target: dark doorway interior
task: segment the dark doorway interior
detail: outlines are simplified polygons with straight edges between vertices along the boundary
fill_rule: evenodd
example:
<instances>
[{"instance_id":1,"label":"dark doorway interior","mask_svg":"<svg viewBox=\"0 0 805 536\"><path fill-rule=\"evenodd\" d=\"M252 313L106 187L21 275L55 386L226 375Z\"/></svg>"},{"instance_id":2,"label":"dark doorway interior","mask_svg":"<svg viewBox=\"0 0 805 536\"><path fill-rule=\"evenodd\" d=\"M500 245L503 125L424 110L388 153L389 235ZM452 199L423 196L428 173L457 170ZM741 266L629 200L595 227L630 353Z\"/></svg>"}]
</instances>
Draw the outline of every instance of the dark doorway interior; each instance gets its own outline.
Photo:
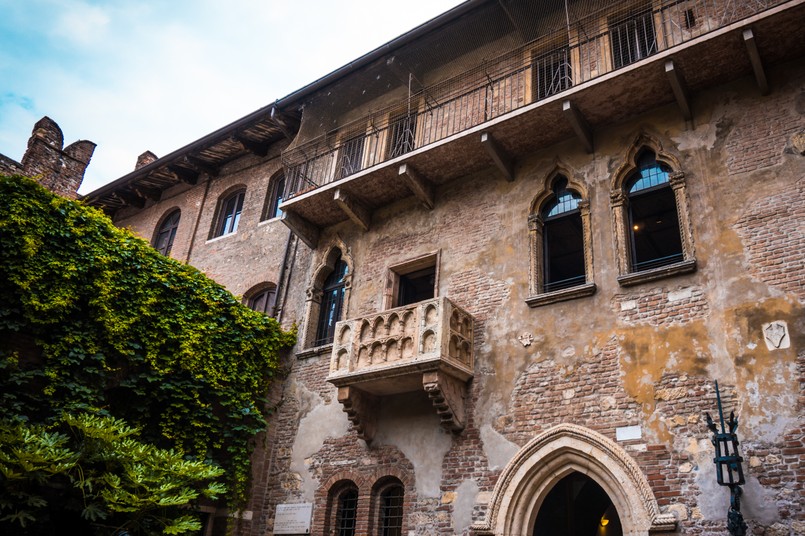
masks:
<instances>
[{"instance_id":1,"label":"dark doorway interior","mask_svg":"<svg viewBox=\"0 0 805 536\"><path fill-rule=\"evenodd\" d=\"M622 536L623 532L617 512L605 491L593 479L575 471L559 481L550 491L541 505L534 527L534 536Z\"/></svg>"}]
</instances>

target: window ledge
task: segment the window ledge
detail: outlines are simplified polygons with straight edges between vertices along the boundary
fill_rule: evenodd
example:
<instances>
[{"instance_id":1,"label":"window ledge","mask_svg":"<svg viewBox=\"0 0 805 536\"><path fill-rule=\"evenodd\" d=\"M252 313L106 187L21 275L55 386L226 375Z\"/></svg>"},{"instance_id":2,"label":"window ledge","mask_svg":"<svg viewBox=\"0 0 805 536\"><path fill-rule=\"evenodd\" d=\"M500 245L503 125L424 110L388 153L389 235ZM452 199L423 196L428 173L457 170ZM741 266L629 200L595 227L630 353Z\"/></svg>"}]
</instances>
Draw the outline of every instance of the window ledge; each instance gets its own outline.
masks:
<instances>
[{"instance_id":1,"label":"window ledge","mask_svg":"<svg viewBox=\"0 0 805 536\"><path fill-rule=\"evenodd\" d=\"M236 236L237 232L238 231L233 231L233 232L214 237L207 240L206 240L205 244L207 244L215 242L231 237Z\"/></svg>"},{"instance_id":2,"label":"window ledge","mask_svg":"<svg viewBox=\"0 0 805 536\"><path fill-rule=\"evenodd\" d=\"M696 259L689 259L669 265L638 272L622 275L617 278L619 284L624 287L636 285L681 274L691 273L696 270Z\"/></svg>"},{"instance_id":3,"label":"window ledge","mask_svg":"<svg viewBox=\"0 0 805 536\"><path fill-rule=\"evenodd\" d=\"M525 301L532 308L538 307L558 302L565 301L592 295L596 292L596 285L591 282L585 284L555 291L528 297Z\"/></svg>"},{"instance_id":4,"label":"window ledge","mask_svg":"<svg viewBox=\"0 0 805 536\"><path fill-rule=\"evenodd\" d=\"M296 353L295 355L297 359L307 359L313 357L319 357L325 355L329 356L332 353L333 343L328 344L311 348L305 349Z\"/></svg>"}]
</instances>

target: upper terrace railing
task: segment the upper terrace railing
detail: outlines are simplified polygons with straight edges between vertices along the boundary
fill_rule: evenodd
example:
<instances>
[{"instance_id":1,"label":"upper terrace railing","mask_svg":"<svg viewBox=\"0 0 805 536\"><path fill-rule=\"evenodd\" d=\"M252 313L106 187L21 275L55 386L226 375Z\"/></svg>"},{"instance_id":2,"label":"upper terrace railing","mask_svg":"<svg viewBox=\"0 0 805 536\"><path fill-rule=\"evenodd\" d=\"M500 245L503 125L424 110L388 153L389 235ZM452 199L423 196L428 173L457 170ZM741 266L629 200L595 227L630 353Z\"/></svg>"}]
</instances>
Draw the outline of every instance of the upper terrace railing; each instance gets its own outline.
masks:
<instances>
[{"instance_id":1,"label":"upper terrace railing","mask_svg":"<svg viewBox=\"0 0 805 536\"><path fill-rule=\"evenodd\" d=\"M411 94L405 99L283 153L283 163L286 170L286 199L346 177L471 128L522 107L568 90L573 86L594 79L647 57L766 10L786 0L675 0L653 3L653 9L628 9L635 2L612 2L609 8L571 22L566 29L540 38L467 72Z\"/></svg>"}]
</instances>

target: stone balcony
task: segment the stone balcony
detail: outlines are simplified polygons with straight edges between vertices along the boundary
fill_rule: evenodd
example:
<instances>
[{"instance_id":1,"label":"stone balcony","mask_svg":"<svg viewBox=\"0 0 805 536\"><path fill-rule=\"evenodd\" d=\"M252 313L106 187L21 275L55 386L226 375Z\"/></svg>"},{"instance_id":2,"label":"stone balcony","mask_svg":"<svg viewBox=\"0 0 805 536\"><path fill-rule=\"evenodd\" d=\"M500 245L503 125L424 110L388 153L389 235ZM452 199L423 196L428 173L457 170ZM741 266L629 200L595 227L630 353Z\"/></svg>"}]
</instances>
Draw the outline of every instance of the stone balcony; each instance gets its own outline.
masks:
<instances>
[{"instance_id":1,"label":"stone balcony","mask_svg":"<svg viewBox=\"0 0 805 536\"><path fill-rule=\"evenodd\" d=\"M337 323L329 374L327 381L338 387L338 398L359 436L370 442L375 432L380 397L422 390L426 392L432 402L444 428L453 431L462 430L465 424L464 403L467 382L473 377L474 361L473 337L474 331L474 320L472 316L446 298L441 297Z\"/></svg>"}]
</instances>

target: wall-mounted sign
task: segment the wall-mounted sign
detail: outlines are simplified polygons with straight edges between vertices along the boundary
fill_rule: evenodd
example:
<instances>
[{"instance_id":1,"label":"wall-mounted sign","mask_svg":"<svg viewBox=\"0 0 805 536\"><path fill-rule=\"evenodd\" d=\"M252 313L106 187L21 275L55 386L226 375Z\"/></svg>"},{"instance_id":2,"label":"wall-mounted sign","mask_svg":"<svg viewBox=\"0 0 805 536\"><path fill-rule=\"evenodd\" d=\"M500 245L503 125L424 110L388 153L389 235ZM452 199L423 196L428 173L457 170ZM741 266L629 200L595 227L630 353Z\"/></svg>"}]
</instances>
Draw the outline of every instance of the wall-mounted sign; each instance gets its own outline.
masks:
<instances>
[{"instance_id":1,"label":"wall-mounted sign","mask_svg":"<svg viewBox=\"0 0 805 536\"><path fill-rule=\"evenodd\" d=\"M296 504L281 504L277 505L273 531L275 535L295 535L310 534L312 507L312 503L298 503Z\"/></svg>"}]
</instances>

